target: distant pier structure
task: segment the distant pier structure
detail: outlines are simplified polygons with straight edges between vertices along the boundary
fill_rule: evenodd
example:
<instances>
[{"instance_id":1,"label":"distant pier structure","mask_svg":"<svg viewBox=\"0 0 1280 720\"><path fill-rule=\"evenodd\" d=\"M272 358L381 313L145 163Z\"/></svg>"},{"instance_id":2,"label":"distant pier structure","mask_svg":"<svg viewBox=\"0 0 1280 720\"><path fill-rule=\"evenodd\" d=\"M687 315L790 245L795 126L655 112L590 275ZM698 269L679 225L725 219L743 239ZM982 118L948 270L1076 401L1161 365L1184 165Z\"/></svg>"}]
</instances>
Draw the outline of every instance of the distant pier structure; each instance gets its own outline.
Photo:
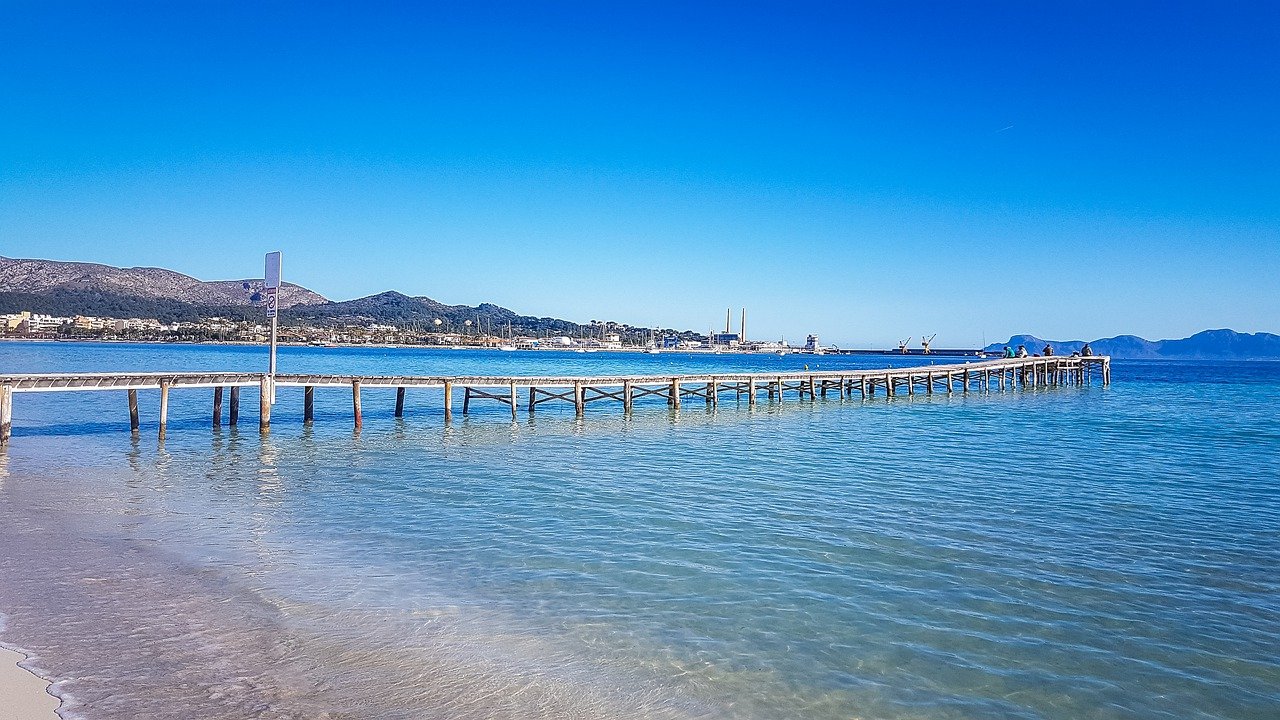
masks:
<instances>
[{"instance_id":1,"label":"distant pier structure","mask_svg":"<svg viewBox=\"0 0 1280 720\"><path fill-rule=\"evenodd\" d=\"M830 395L868 400L880 393L885 397L982 392L1001 392L1039 388L1111 384L1109 356L1013 358L955 364L900 368L788 373L737 373L692 375L553 377L527 376L379 376L276 374L276 387L303 387L303 423L314 422L315 388L340 388L351 392L352 422L357 430L363 424L362 391L366 389L396 390L395 417L403 416L407 389L440 389L445 422L453 418L455 395L462 393L461 413L468 414L474 401L495 401L509 406L513 420L522 406L530 414L546 402L572 403L578 416L583 416L588 403L614 402L629 414L637 401L659 400L676 409L688 400L701 400L709 407L716 407L723 396L755 405L762 394L770 402L782 402L787 395L813 400ZM0 375L0 446L10 441L14 395L36 392L118 391L127 395L130 430L139 433L138 391L160 391L158 435L163 440L167 428L170 391L212 390L212 426L239 424L241 387L258 388L258 426L263 433L271 427L271 376L259 373L179 372L174 373L96 373Z\"/></svg>"}]
</instances>

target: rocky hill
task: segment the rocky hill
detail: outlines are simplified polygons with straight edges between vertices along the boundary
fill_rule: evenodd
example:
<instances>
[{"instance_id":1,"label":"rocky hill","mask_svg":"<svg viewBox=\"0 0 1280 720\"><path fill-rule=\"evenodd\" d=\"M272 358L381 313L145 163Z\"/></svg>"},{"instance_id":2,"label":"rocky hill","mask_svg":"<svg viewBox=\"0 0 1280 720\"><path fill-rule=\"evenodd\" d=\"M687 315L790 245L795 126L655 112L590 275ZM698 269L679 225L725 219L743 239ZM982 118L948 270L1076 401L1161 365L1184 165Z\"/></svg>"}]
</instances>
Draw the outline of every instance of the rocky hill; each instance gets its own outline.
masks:
<instances>
[{"instance_id":1,"label":"rocky hill","mask_svg":"<svg viewBox=\"0 0 1280 720\"><path fill-rule=\"evenodd\" d=\"M100 264L0 257L0 291L7 293L82 297L86 294L172 302L197 306L222 307L253 306L258 301L263 281L258 279L215 281L207 282L167 269L148 267L120 268ZM280 299L282 307L328 303L326 298L303 287L286 283ZM86 309L82 314L93 314Z\"/></svg>"},{"instance_id":2,"label":"rocky hill","mask_svg":"<svg viewBox=\"0 0 1280 720\"><path fill-rule=\"evenodd\" d=\"M1094 353L1119 358L1142 359L1280 359L1280 335L1268 333L1240 333L1227 329L1204 331L1183 339L1150 341L1134 335L1124 335L1090 341ZM1068 354L1080 350L1085 341L1075 340L1060 341L1043 339L1030 335L1015 335L1006 343L1011 347L1025 346L1031 353L1040 353L1046 344L1052 345L1056 354ZM988 351L999 352L1005 344L998 343L987 346Z\"/></svg>"},{"instance_id":3,"label":"rocky hill","mask_svg":"<svg viewBox=\"0 0 1280 720\"><path fill-rule=\"evenodd\" d=\"M99 264L26 259L0 258L0 313L27 311L58 316L80 315L153 318L164 322L193 321L214 317L250 320L261 318L261 280L203 281L163 268L118 268ZM600 328L555 318L526 316L488 302L473 306L444 304L427 297L413 297L391 291L353 300L335 302L300 286L286 283L282 298L281 322L324 326L386 324L462 332L468 321L475 327L495 333L504 333L508 325L513 333L585 336L598 334ZM614 324L612 331L631 337L647 336L649 329Z\"/></svg>"}]
</instances>

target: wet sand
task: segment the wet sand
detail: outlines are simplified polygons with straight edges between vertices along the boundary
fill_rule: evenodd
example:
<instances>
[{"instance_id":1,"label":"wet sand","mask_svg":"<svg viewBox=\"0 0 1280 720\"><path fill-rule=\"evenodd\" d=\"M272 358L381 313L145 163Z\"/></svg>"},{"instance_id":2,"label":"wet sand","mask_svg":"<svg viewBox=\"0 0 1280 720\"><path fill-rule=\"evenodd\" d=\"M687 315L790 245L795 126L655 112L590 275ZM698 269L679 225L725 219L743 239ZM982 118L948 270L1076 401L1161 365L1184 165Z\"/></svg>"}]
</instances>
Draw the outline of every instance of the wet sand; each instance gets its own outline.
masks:
<instances>
[{"instance_id":1,"label":"wet sand","mask_svg":"<svg viewBox=\"0 0 1280 720\"><path fill-rule=\"evenodd\" d=\"M18 666L19 662L26 658L20 653L0 647L0 720L59 720L56 711L60 703L58 699L48 693L49 682Z\"/></svg>"}]
</instances>

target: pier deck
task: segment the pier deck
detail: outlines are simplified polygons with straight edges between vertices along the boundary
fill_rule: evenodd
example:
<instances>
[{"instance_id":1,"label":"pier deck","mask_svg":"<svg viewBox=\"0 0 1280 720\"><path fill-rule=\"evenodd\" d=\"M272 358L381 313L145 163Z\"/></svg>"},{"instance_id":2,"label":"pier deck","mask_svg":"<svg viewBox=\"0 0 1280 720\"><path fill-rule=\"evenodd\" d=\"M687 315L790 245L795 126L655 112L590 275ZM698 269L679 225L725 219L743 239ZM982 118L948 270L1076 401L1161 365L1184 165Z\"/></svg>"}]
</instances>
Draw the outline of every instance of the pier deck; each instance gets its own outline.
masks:
<instances>
[{"instance_id":1,"label":"pier deck","mask_svg":"<svg viewBox=\"0 0 1280 720\"><path fill-rule=\"evenodd\" d=\"M833 394L871 398L879 391L887 396L1000 390L1048 386L1089 384L1096 377L1103 386L1110 383L1109 356L1019 358L901 368L779 373L731 373L664 375L558 376L374 376L323 374L276 374L275 387L304 387L304 423L313 421L314 388L350 388L354 423L357 428L362 425L361 388L396 388L396 417L403 416L406 388L442 388L445 421L451 420L455 389L462 389L464 415L473 400L493 400L508 405L514 418L521 404L519 390L525 390L524 408L533 413L540 404L558 400L572 403L581 416L587 403L605 400L619 401L628 413L637 397L658 396L677 409L684 398L699 398L712 407L725 392L754 404L761 393L780 401L787 392L815 398ZM30 392L127 391L132 432L139 429L137 391L160 390L159 432L162 439L167 425L168 393L174 389L213 388L213 425L221 425L224 390L229 390L229 425L238 424L240 388L258 387L260 430L270 429L270 376L262 373L208 372L164 372L160 373L76 373L0 375L0 444L10 439L13 395Z\"/></svg>"}]
</instances>

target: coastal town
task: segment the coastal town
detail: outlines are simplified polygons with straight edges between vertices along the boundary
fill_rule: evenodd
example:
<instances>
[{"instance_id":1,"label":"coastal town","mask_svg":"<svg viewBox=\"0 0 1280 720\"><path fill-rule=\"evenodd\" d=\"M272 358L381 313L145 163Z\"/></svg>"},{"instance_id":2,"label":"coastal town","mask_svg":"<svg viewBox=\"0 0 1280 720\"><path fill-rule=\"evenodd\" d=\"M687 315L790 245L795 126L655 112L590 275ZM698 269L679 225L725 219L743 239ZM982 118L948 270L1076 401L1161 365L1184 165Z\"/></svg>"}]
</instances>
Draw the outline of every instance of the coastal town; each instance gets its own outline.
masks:
<instances>
[{"instance_id":1,"label":"coastal town","mask_svg":"<svg viewBox=\"0 0 1280 720\"><path fill-rule=\"evenodd\" d=\"M405 325L373 323L324 326L302 323L280 325L279 343L316 346L343 345L409 345L488 348L507 350L609 350L656 351L671 350L726 352L822 352L817 335L808 335L805 345L794 347L784 341L746 341L741 330L732 331L727 320L724 332L659 332L606 321L592 321L579 336L547 333L541 336L515 333L509 327L497 329L469 320L459 324L437 319L424 325L416 323ZM165 322L152 318L119 318L82 315L58 316L22 311L0 315L0 337L19 339L124 341L141 342L197 342L264 343L269 338L270 326L261 321L211 317L195 321Z\"/></svg>"}]
</instances>

